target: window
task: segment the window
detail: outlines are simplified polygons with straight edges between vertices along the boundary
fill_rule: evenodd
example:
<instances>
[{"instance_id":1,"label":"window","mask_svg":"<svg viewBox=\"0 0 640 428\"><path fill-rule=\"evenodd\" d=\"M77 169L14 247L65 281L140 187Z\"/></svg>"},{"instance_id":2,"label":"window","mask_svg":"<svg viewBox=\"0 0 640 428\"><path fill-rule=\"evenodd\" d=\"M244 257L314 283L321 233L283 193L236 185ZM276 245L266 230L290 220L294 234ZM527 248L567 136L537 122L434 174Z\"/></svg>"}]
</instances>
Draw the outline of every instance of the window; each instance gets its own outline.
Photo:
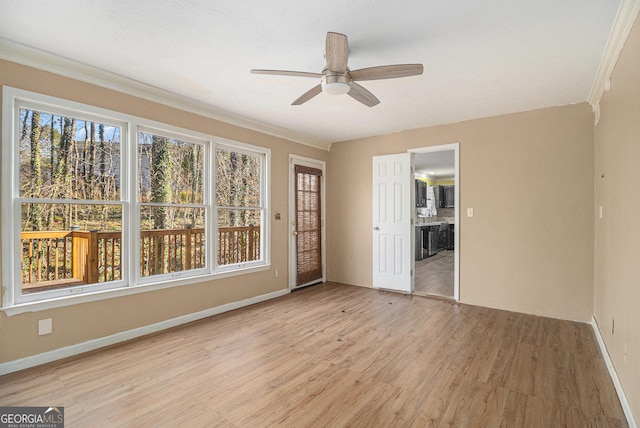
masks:
<instances>
[{"instance_id":1,"label":"window","mask_svg":"<svg viewBox=\"0 0 640 428\"><path fill-rule=\"evenodd\" d=\"M215 193L216 197L218 228L218 257L217 262L219 266L242 263L260 261L262 245L261 240L261 225L263 221L263 210L261 184L262 157L252 153L231 148L221 147L216 150L216 188Z\"/></svg>"},{"instance_id":2,"label":"window","mask_svg":"<svg viewBox=\"0 0 640 428\"><path fill-rule=\"evenodd\" d=\"M3 296L3 307L37 301L45 301L73 294L85 294L112 289L125 290L142 285L179 285L181 279L241 272L268 265L266 210L268 150L89 106L4 87L3 92L3 133L2 137L3 187L2 221L3 229L2 282L13 285Z\"/></svg>"},{"instance_id":3,"label":"window","mask_svg":"<svg viewBox=\"0 0 640 428\"><path fill-rule=\"evenodd\" d=\"M138 200L140 204L140 276L143 277L202 268L206 268L206 219L208 215L208 208L205 203L204 184L204 164L206 153L205 143L189 142L163 135L140 131L138 135Z\"/></svg>"},{"instance_id":4,"label":"window","mask_svg":"<svg viewBox=\"0 0 640 428\"><path fill-rule=\"evenodd\" d=\"M20 207L20 231L19 246L21 295L27 297L37 293L56 295L63 289L69 290L102 284L102 288L122 279L121 246L121 234L123 222L123 206L120 189L121 173L120 169L122 125L95 120L87 115L83 116L25 105L16 109L18 124L14 139L19 162L17 182L19 191L15 201Z\"/></svg>"}]
</instances>

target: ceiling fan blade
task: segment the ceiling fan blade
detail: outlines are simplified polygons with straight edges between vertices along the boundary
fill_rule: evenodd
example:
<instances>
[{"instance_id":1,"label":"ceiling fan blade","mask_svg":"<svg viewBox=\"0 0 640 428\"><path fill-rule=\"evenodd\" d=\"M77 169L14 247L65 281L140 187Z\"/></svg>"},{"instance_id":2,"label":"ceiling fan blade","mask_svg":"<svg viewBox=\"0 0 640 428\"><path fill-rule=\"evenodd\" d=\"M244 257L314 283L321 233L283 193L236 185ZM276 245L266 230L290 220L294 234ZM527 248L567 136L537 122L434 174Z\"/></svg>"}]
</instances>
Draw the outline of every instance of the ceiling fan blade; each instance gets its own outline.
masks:
<instances>
[{"instance_id":1,"label":"ceiling fan blade","mask_svg":"<svg viewBox=\"0 0 640 428\"><path fill-rule=\"evenodd\" d=\"M308 101L314 97L322 92L322 88L320 84L318 84L305 93L293 102L292 101L292 105L300 105Z\"/></svg>"},{"instance_id":2,"label":"ceiling fan blade","mask_svg":"<svg viewBox=\"0 0 640 428\"><path fill-rule=\"evenodd\" d=\"M320 78L325 75L319 73L303 72L298 71L278 70L253 69L252 69L251 72L253 74L277 75L286 76L307 77L314 78Z\"/></svg>"},{"instance_id":3,"label":"ceiling fan blade","mask_svg":"<svg viewBox=\"0 0 640 428\"><path fill-rule=\"evenodd\" d=\"M339 73L343 73L347 70L348 52L348 43L347 36L339 33L329 32L328 31L326 40L325 55L327 62L327 68L331 71Z\"/></svg>"},{"instance_id":4,"label":"ceiling fan blade","mask_svg":"<svg viewBox=\"0 0 640 428\"><path fill-rule=\"evenodd\" d=\"M349 73L352 79L352 80L359 81L398 78L423 74L423 64L399 64L397 65L391 65L371 67L352 71Z\"/></svg>"},{"instance_id":5,"label":"ceiling fan blade","mask_svg":"<svg viewBox=\"0 0 640 428\"><path fill-rule=\"evenodd\" d=\"M351 89L347 94L356 100L364 104L369 107L372 107L380 103L379 99L376 97L369 91L360 85L354 82L350 82Z\"/></svg>"}]
</instances>

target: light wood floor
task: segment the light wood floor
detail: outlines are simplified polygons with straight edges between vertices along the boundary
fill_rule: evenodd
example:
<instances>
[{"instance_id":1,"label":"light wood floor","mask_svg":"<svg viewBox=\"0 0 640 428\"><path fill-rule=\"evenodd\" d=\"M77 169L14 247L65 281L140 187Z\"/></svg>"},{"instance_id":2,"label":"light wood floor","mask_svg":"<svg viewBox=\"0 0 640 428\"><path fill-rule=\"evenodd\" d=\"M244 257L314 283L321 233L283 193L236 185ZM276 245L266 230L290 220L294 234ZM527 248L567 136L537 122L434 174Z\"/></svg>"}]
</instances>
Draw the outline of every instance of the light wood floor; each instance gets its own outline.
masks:
<instances>
[{"instance_id":1,"label":"light wood floor","mask_svg":"<svg viewBox=\"0 0 640 428\"><path fill-rule=\"evenodd\" d=\"M67 427L182 426L261 427L265 426L400 427L452 426L459 427L627 427L613 386L589 325L451 303L444 301L331 283L309 287L278 299L211 318L74 359L0 377L0 405L64 405Z\"/></svg>"},{"instance_id":2,"label":"light wood floor","mask_svg":"<svg viewBox=\"0 0 640 428\"><path fill-rule=\"evenodd\" d=\"M414 293L420 295L435 295L449 298L453 298L454 294L454 251L450 250L444 250L433 256L415 262L415 288Z\"/></svg>"}]
</instances>

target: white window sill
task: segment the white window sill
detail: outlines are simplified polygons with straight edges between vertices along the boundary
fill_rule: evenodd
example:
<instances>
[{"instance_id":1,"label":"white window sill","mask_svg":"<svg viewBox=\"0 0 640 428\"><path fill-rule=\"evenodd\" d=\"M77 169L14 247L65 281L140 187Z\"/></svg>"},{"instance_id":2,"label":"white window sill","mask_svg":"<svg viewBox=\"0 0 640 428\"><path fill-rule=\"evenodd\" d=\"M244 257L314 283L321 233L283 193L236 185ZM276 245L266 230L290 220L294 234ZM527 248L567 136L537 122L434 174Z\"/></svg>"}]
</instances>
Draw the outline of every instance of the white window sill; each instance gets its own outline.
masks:
<instances>
[{"instance_id":1,"label":"white window sill","mask_svg":"<svg viewBox=\"0 0 640 428\"><path fill-rule=\"evenodd\" d=\"M169 280L161 282L149 283L128 287L124 287L89 293L61 297L39 301L25 303L21 303L6 307L0 308L7 316L11 316L31 312L36 312L68 306L84 303L97 301L136 294L144 292L149 292L179 286L199 283L229 277L248 274L262 271L270 269L270 264L236 269L212 274L208 274L175 280Z\"/></svg>"}]
</instances>

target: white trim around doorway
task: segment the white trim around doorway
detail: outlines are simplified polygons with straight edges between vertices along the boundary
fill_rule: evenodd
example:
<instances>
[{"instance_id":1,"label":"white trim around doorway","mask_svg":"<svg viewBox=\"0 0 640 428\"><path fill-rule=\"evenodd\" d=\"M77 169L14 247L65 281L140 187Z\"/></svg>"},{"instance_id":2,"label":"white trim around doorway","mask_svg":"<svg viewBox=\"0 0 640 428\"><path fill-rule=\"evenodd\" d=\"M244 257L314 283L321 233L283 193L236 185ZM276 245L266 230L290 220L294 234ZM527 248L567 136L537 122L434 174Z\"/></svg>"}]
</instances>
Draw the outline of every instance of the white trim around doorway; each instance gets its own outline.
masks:
<instances>
[{"instance_id":1,"label":"white trim around doorway","mask_svg":"<svg viewBox=\"0 0 640 428\"><path fill-rule=\"evenodd\" d=\"M292 290L305 286L296 286L297 278L297 260L295 236L294 234L295 228L295 174L294 165L300 165L318 169L322 171L321 190L321 238L322 282L326 282L326 162L311 158L290 154L289 157L289 216L288 230L289 236L288 244L289 266L289 289Z\"/></svg>"},{"instance_id":2,"label":"white trim around doorway","mask_svg":"<svg viewBox=\"0 0 640 428\"><path fill-rule=\"evenodd\" d=\"M459 156L459 142L440 145L409 149L408 152L416 154L420 154L454 150L455 168L455 188L454 197L455 203L454 214L455 218L454 253L454 300L459 301L460 297L459 271L460 261L460 235L459 231L460 217L460 197L459 197L461 185L460 177ZM415 281L415 275L412 280Z\"/></svg>"}]
</instances>

